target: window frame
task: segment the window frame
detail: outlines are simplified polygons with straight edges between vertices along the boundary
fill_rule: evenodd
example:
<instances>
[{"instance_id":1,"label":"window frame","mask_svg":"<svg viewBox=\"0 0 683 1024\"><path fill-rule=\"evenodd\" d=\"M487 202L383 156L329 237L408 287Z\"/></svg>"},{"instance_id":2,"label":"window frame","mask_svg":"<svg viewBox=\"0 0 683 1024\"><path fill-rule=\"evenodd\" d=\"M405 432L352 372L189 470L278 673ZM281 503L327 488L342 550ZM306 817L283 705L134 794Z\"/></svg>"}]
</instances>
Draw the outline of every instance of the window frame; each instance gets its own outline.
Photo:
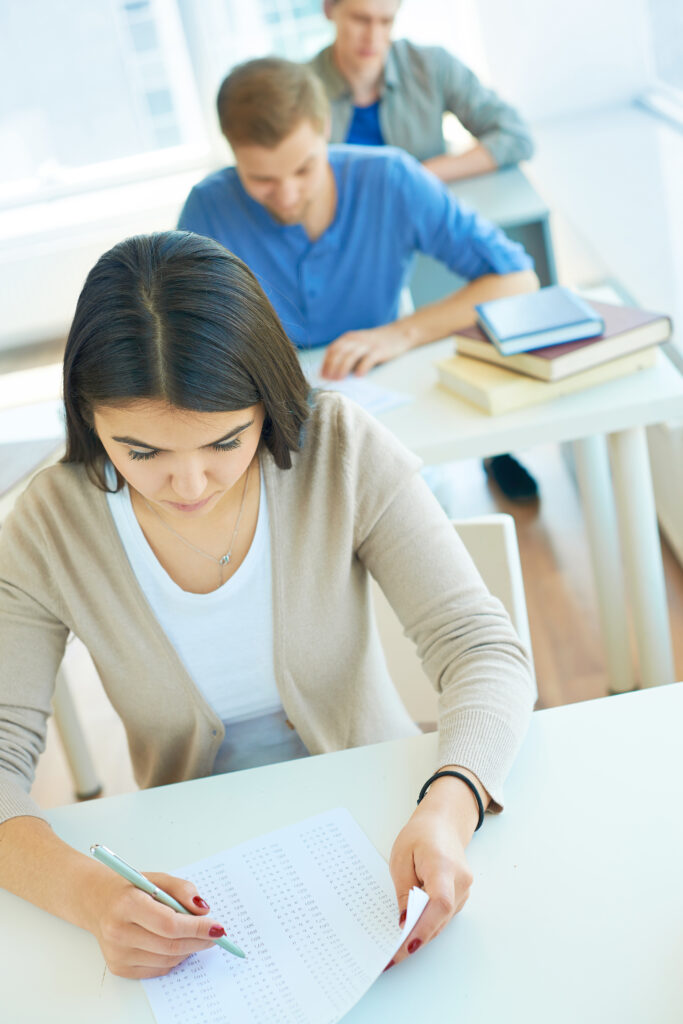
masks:
<instances>
[{"instance_id":1,"label":"window frame","mask_svg":"<svg viewBox=\"0 0 683 1024\"><path fill-rule=\"evenodd\" d=\"M150 0L154 11L154 23L159 33L160 46L169 74L172 94L178 109L178 118L182 129L190 128L187 141L175 146L162 147L104 161L96 161L76 167L60 168L60 180L42 181L40 173L0 183L0 212L118 187L205 168L218 158L215 139L208 129L207 120L203 111L189 46L183 27L177 0Z\"/></svg>"}]
</instances>

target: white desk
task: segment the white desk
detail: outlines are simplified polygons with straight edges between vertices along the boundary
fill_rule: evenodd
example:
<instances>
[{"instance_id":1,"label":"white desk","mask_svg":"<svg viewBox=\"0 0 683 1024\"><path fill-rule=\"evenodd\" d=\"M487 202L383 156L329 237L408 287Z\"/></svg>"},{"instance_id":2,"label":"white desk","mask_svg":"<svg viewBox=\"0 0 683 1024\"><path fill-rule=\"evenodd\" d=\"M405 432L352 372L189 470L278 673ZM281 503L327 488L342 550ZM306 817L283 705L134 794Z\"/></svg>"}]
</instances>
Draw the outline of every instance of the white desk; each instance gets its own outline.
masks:
<instances>
[{"instance_id":1,"label":"white desk","mask_svg":"<svg viewBox=\"0 0 683 1024\"><path fill-rule=\"evenodd\" d=\"M629 595L636 636L642 682L646 685L673 681L675 676L664 579L644 427L683 415L683 377L662 353L655 368L589 390L494 418L439 387L433 363L452 354L453 342L448 340L422 347L373 371L372 379L376 384L415 396L414 402L383 414L379 419L427 463L438 464L461 458L490 456L546 443L573 441L580 489L597 588L599 609L612 689L632 689L635 678L630 656L625 595ZM627 574L623 584L622 557Z\"/></svg>"},{"instance_id":2,"label":"white desk","mask_svg":"<svg viewBox=\"0 0 683 1024\"><path fill-rule=\"evenodd\" d=\"M490 818L469 848L476 883L465 910L434 943L382 977L346 1019L351 1024L435 1022L465 1024L679 1024L683 1017L683 815L681 810L683 683L537 713L507 786L507 812ZM384 856L388 856L394 837L411 812L419 786L433 768L436 736L431 735L56 809L48 814L57 833L83 851L94 841L106 841L143 868L172 869L253 836L335 806L346 805ZM122 1024L150 1024L153 1020L141 984L109 975L93 936L0 892L0 986L3 1022L10 1024Z\"/></svg>"}]
</instances>

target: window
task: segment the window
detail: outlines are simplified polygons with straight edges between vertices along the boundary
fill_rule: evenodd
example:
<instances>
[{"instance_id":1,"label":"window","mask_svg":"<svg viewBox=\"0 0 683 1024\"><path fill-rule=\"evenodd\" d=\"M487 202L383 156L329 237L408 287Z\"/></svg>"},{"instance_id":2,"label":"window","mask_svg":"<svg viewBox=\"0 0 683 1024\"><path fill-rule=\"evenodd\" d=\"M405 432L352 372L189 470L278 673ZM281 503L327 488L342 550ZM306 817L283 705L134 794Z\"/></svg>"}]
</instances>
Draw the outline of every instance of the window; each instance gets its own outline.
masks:
<instances>
[{"instance_id":1,"label":"window","mask_svg":"<svg viewBox=\"0 0 683 1024\"><path fill-rule=\"evenodd\" d=\"M206 154L207 141L174 0L6 0L0 12L0 32L6 44L0 71L0 149L4 155L0 171L0 205L13 205L168 170Z\"/></svg>"},{"instance_id":2,"label":"window","mask_svg":"<svg viewBox=\"0 0 683 1024\"><path fill-rule=\"evenodd\" d=\"M668 87L681 91L683 100L683 6L679 0L650 0L653 40L655 71L657 78Z\"/></svg>"},{"instance_id":3,"label":"window","mask_svg":"<svg viewBox=\"0 0 683 1024\"><path fill-rule=\"evenodd\" d=\"M215 99L221 80L236 63L268 53L305 61L332 40L334 30L323 14L323 0L0 0L0 39L4 45L0 73L0 210L196 168L201 171L225 161L226 151L215 114ZM457 36L453 7L460 11L470 0L452 6L449 0L404 0L397 20L396 35L406 34L422 42Z\"/></svg>"},{"instance_id":4,"label":"window","mask_svg":"<svg viewBox=\"0 0 683 1024\"><path fill-rule=\"evenodd\" d=\"M318 0L261 0L263 15L266 24L270 30L272 52L292 60L304 60L328 42L329 30L327 21L322 13L322 3Z\"/></svg>"},{"instance_id":5,"label":"window","mask_svg":"<svg viewBox=\"0 0 683 1024\"><path fill-rule=\"evenodd\" d=\"M683 128L683 6L679 0L650 0L650 8L655 86L641 98L646 107Z\"/></svg>"}]
</instances>

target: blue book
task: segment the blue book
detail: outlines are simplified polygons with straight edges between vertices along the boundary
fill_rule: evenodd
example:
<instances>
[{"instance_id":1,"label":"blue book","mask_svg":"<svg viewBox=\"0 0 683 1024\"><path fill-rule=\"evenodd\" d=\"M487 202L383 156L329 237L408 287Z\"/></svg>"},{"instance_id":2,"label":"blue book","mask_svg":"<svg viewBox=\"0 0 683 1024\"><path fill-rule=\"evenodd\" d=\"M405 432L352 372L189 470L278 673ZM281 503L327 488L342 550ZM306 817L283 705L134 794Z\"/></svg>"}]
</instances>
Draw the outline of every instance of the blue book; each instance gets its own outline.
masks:
<instances>
[{"instance_id":1,"label":"blue book","mask_svg":"<svg viewBox=\"0 0 683 1024\"><path fill-rule=\"evenodd\" d=\"M604 321L588 304L569 289L561 286L549 286L536 292L495 299L475 306L480 327L502 355L510 355L566 342L594 337L603 333Z\"/></svg>"}]
</instances>

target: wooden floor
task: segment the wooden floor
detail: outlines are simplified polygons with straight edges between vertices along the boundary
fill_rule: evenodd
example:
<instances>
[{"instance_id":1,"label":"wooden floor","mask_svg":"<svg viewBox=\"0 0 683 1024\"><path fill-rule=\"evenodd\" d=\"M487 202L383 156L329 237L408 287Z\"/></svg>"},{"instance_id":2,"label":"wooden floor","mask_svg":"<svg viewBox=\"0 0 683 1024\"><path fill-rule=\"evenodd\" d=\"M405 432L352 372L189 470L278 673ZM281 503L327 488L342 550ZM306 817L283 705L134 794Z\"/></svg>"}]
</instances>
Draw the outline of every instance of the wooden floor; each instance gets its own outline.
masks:
<instances>
[{"instance_id":1,"label":"wooden floor","mask_svg":"<svg viewBox=\"0 0 683 1024\"><path fill-rule=\"evenodd\" d=\"M596 615L596 601L579 500L573 476L558 446L541 446L524 455L524 463L537 478L541 488L541 500L532 506L518 507L508 502L489 484L477 459L457 464L455 508L450 509L454 516L463 517L502 511L511 513L516 521L539 691L539 708L606 696L609 688ZM123 729L100 689L87 682L76 696L88 724L88 730L107 795L129 791L134 785L128 760ZM41 760L33 794L42 806L53 806L73 800L71 781L58 738L51 727L47 751ZM683 680L683 572L667 546L663 544L667 589L675 651L676 677Z\"/></svg>"}]
</instances>

